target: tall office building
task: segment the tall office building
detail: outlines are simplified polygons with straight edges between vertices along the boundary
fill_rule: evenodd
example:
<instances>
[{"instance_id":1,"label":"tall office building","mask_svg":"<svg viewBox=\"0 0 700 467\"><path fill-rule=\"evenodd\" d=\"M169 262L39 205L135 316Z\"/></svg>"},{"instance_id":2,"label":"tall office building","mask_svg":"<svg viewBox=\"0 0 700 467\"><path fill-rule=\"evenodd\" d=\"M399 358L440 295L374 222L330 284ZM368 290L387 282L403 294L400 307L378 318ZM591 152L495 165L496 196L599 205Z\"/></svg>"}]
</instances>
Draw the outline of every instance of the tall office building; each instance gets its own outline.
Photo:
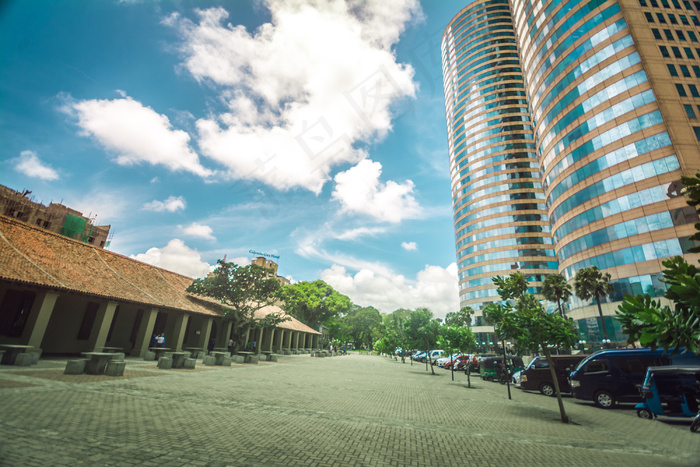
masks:
<instances>
[{"instance_id":1,"label":"tall office building","mask_svg":"<svg viewBox=\"0 0 700 467\"><path fill-rule=\"evenodd\" d=\"M687 255L697 216L680 194L680 175L694 175L700 168L700 42L699 3L680 0L555 1L485 0L471 2L450 22L443 36L442 47L457 252L460 269L460 304L478 307L487 301L498 300L489 276L506 273L508 262L532 276L535 287L546 273L561 272L571 283L577 270L594 264L611 275L615 290L603 308L608 337L615 342L624 340L613 313L625 293L663 295L665 285L659 281L663 258L682 254L694 263L698 255ZM581 340L602 342L596 304L571 300L569 315L577 321ZM529 223L521 226L539 233L539 262L523 252L516 219ZM531 185L532 209L525 212L510 190L516 176ZM517 140L508 118L521 117L521 138ZM496 212L509 212L498 220Z\"/></svg>"}]
</instances>

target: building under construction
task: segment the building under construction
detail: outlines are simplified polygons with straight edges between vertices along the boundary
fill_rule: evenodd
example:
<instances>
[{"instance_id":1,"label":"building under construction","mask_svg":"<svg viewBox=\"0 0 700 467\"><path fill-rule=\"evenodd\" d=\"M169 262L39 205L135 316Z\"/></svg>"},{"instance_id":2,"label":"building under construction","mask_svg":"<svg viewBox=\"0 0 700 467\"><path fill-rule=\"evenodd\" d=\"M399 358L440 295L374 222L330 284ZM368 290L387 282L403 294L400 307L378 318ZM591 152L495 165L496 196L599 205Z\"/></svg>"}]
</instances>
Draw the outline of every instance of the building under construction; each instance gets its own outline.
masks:
<instances>
[{"instance_id":1,"label":"building under construction","mask_svg":"<svg viewBox=\"0 0 700 467\"><path fill-rule=\"evenodd\" d=\"M93 220L77 211L59 203L51 203L47 206L35 201L30 197L31 191L27 190L19 192L4 186L0 185L0 213L4 215L58 234L103 248L109 247L110 239L110 225L102 226L94 225Z\"/></svg>"}]
</instances>

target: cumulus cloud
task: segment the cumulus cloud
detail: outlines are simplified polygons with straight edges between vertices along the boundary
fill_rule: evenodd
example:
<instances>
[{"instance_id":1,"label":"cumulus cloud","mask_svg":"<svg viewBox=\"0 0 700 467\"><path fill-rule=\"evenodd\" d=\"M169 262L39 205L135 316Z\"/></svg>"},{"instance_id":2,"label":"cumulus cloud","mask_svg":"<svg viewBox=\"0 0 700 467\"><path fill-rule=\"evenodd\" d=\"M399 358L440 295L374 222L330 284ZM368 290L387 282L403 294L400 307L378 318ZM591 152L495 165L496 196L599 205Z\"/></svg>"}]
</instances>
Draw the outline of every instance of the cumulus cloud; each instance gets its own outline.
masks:
<instances>
[{"instance_id":1,"label":"cumulus cloud","mask_svg":"<svg viewBox=\"0 0 700 467\"><path fill-rule=\"evenodd\" d=\"M175 212L179 210L184 210L186 207L186 202L182 196L177 197L171 196L163 201L154 200L151 202L144 204L143 209L149 211L162 212L166 211L171 212Z\"/></svg>"},{"instance_id":2,"label":"cumulus cloud","mask_svg":"<svg viewBox=\"0 0 700 467\"><path fill-rule=\"evenodd\" d=\"M401 244L402 248L408 251L417 250L417 246L416 242L402 242Z\"/></svg>"},{"instance_id":3,"label":"cumulus cloud","mask_svg":"<svg viewBox=\"0 0 700 467\"><path fill-rule=\"evenodd\" d=\"M428 265L416 275L416 279L412 281L407 280L403 275L382 275L370 269L363 269L353 275L346 270L344 266L335 265L321 272L321 278L339 292L345 294L356 304L363 306L373 305L382 312L389 313L400 308L414 309L420 307L428 307L436 317L444 318L447 313L457 311L459 307L457 268L456 264L452 263L446 268Z\"/></svg>"},{"instance_id":4,"label":"cumulus cloud","mask_svg":"<svg viewBox=\"0 0 700 467\"><path fill-rule=\"evenodd\" d=\"M151 248L145 253L130 256L132 258L146 263L158 267L194 278L201 278L206 276L211 270L211 266L202 260L200 255L197 251L187 247L183 241L178 239L173 239L164 248Z\"/></svg>"},{"instance_id":5,"label":"cumulus cloud","mask_svg":"<svg viewBox=\"0 0 700 467\"><path fill-rule=\"evenodd\" d=\"M217 89L226 108L223 113L198 120L196 124L202 153L227 167L233 177L258 180L281 189L302 187L319 194L333 166L342 163L354 163L366 158L365 152L356 148L356 143L375 141L384 137L391 128L392 107L399 99L415 96L414 70L410 65L398 63L392 49L408 22L420 15L418 0L387 2L352 0L282 0L266 2L272 20L251 33L243 26L232 26L228 21L228 13L222 8L197 10L198 20L192 21L174 13L163 22L177 30L182 39L179 49L183 59L182 67L196 79Z\"/></svg>"},{"instance_id":6,"label":"cumulus cloud","mask_svg":"<svg viewBox=\"0 0 700 467\"><path fill-rule=\"evenodd\" d=\"M190 236L202 238L210 240L215 240L215 238L212 234L213 230L211 227L197 223L198 222L193 222L188 226L184 228L180 226L185 234Z\"/></svg>"},{"instance_id":7,"label":"cumulus cloud","mask_svg":"<svg viewBox=\"0 0 700 467\"><path fill-rule=\"evenodd\" d=\"M367 158L345 172L338 173L334 179L336 184L331 198L340 202L342 211L352 213L368 215L378 220L394 223L407 219L420 217L422 210L412 194L414 187L413 182L409 180L402 184L391 181L384 183L380 181L382 165Z\"/></svg>"},{"instance_id":8,"label":"cumulus cloud","mask_svg":"<svg viewBox=\"0 0 700 467\"><path fill-rule=\"evenodd\" d=\"M122 98L110 100L77 100L66 98L63 110L76 118L83 135L91 137L107 150L114 153L118 164L128 166L146 163L153 165L162 165L174 171L187 171L203 177L208 177L215 173L200 164L198 155L190 146L190 137L185 131L174 129L167 117L160 114L127 96L121 92Z\"/></svg>"},{"instance_id":9,"label":"cumulus cloud","mask_svg":"<svg viewBox=\"0 0 700 467\"><path fill-rule=\"evenodd\" d=\"M19 157L15 159L15 170L28 176L34 178L39 178L43 180L57 180L59 176L58 172L41 161L39 157L32 151L26 150L21 152Z\"/></svg>"}]
</instances>

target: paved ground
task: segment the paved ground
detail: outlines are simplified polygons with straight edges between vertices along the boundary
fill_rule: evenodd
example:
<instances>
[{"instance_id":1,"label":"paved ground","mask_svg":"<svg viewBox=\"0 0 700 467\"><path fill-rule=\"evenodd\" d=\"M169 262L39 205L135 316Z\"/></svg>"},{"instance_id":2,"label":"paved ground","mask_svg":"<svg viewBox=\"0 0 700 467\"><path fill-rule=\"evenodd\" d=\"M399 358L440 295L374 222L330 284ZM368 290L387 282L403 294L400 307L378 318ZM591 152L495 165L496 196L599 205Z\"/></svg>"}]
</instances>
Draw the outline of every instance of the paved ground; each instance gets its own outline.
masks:
<instances>
[{"instance_id":1,"label":"paved ground","mask_svg":"<svg viewBox=\"0 0 700 467\"><path fill-rule=\"evenodd\" d=\"M688 425L638 419L630 408L605 411L567 398L565 407L575 424L564 425L558 419L557 400L512 388L513 400L508 400L505 386L472 378L473 389L466 388L466 375L457 373L453 383L448 372L437 368L438 376L430 376L423 365L404 364L384 357L355 355L320 359L303 356L280 357L278 362L210 368L199 363L196 370L160 370L152 363L129 359L124 377L62 375L65 361L44 360L31 368L0 367L0 466L226 466L308 466L619 466L700 466L700 435L689 432Z\"/></svg>"}]
</instances>

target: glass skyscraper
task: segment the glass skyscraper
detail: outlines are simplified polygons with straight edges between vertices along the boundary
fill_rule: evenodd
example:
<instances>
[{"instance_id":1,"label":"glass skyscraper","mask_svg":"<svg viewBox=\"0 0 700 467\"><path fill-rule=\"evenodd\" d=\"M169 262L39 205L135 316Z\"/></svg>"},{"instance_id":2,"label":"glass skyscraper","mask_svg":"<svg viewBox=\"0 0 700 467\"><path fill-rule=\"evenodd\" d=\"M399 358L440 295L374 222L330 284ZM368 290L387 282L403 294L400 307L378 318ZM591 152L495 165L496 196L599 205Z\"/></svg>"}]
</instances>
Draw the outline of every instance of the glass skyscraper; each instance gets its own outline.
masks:
<instances>
[{"instance_id":1,"label":"glass skyscraper","mask_svg":"<svg viewBox=\"0 0 700 467\"><path fill-rule=\"evenodd\" d=\"M700 28L697 2L675 0L567 1L491 0L471 2L449 23L442 40L443 68L461 304L479 308L488 301L499 300L490 277L519 269L530 276L535 293L545 274L561 272L570 282L579 268L595 265L612 276L615 291L604 306L606 325L612 341L625 340L612 316L624 294L648 293L661 297L665 289L659 279L663 258L687 254L697 215L680 194L680 175L694 175L700 168ZM569 315L577 321L581 339L598 343L602 338L595 304L571 300ZM489 333L477 313L475 332ZM698 255L688 255L689 261L695 261Z\"/></svg>"}]
</instances>

